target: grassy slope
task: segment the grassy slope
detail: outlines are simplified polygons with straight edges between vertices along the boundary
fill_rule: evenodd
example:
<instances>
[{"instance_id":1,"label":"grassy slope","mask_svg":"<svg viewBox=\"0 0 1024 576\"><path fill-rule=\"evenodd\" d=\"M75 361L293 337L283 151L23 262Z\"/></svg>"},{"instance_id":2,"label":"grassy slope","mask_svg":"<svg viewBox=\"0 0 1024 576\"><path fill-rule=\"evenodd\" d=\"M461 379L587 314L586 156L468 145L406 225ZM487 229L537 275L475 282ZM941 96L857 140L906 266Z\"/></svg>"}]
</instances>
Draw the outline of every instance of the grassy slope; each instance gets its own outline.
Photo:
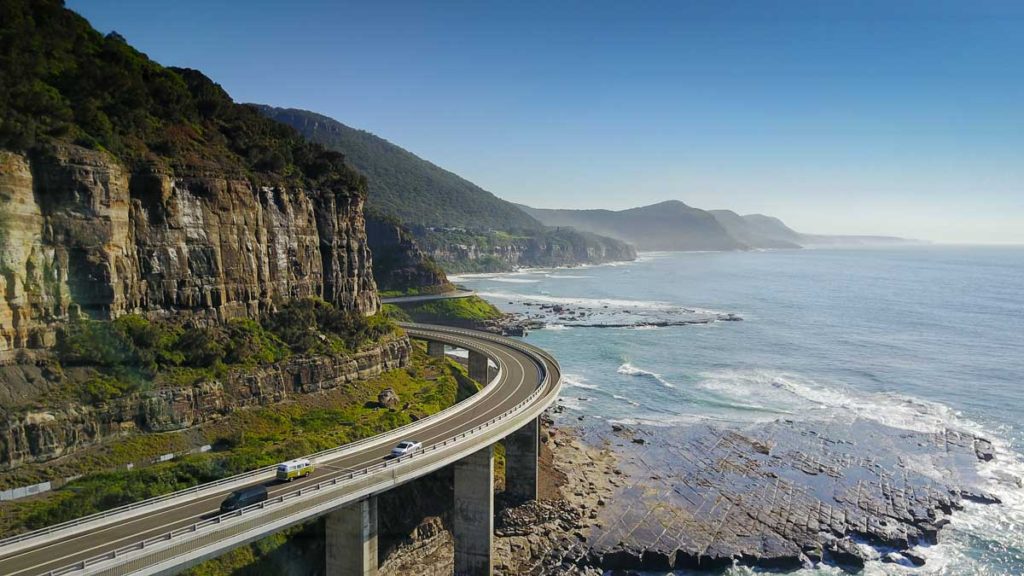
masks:
<instances>
[{"instance_id":1,"label":"grassy slope","mask_svg":"<svg viewBox=\"0 0 1024 576\"><path fill-rule=\"evenodd\" d=\"M402 321L411 321L429 323L452 323L467 324L499 319L505 315L490 303L475 295L469 297L397 304L385 304L385 312L392 318Z\"/></svg>"},{"instance_id":2,"label":"grassy slope","mask_svg":"<svg viewBox=\"0 0 1024 576\"><path fill-rule=\"evenodd\" d=\"M449 360L429 358L417 344L410 369L392 371L373 379L321 395L297 396L290 402L262 408L238 411L220 420L185 432L134 436L94 449L80 458L84 477L41 498L3 503L0 507L0 533L8 534L18 530L35 528L154 496L371 436L436 412L472 394L476 389L461 366ZM214 445L218 450L136 470L115 469L144 455L153 456L203 443ZM376 395L386 387L392 387L408 408L393 411L375 408Z\"/></svg>"}]
</instances>

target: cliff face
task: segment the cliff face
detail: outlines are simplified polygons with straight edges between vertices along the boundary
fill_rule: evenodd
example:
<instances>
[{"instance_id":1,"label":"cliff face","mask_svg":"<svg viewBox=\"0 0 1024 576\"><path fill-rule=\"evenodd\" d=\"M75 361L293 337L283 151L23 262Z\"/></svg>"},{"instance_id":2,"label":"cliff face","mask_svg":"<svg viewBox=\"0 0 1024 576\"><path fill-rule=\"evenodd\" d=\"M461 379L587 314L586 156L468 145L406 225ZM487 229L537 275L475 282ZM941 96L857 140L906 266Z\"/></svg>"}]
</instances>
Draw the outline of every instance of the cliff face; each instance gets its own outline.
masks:
<instances>
[{"instance_id":1,"label":"cliff face","mask_svg":"<svg viewBox=\"0 0 1024 576\"><path fill-rule=\"evenodd\" d=\"M453 288L442 269L422 250L411 234L404 226L386 217L367 215L366 220L367 239L374 258L374 276L378 289L385 292L406 292L414 290L420 293L442 292Z\"/></svg>"},{"instance_id":2,"label":"cliff face","mask_svg":"<svg viewBox=\"0 0 1024 576\"><path fill-rule=\"evenodd\" d=\"M203 321L218 321L238 317L257 317L284 299L316 295L344 309L371 314L379 308L362 212L363 196L297 188L257 187L244 177L212 173L186 176L128 170L109 155L70 145L62 145L29 156L0 150L0 346L2 352L53 345L56 327L71 315L83 314L96 319L110 319L129 312L166 316L185 315Z\"/></svg>"},{"instance_id":3,"label":"cliff face","mask_svg":"<svg viewBox=\"0 0 1024 576\"><path fill-rule=\"evenodd\" d=\"M373 348L350 356L295 357L263 368L239 368L222 379L209 380L192 386L161 389L120 398L100 406L66 405L59 409L39 410L6 415L5 421L0 420L0 470L9 470L27 462L41 462L65 455L114 437L135 432L163 432L181 430L202 424L238 409L281 402L297 394L308 394L332 389L377 376L386 371L408 366L412 346L407 338L401 337L382 342Z\"/></svg>"},{"instance_id":4,"label":"cliff face","mask_svg":"<svg viewBox=\"0 0 1024 576\"><path fill-rule=\"evenodd\" d=\"M479 272L511 270L522 267L553 267L635 260L637 254L634 247L624 242L567 228L553 229L532 236L483 235L452 233L444 231L427 233L422 241L430 256L451 272Z\"/></svg>"}]
</instances>

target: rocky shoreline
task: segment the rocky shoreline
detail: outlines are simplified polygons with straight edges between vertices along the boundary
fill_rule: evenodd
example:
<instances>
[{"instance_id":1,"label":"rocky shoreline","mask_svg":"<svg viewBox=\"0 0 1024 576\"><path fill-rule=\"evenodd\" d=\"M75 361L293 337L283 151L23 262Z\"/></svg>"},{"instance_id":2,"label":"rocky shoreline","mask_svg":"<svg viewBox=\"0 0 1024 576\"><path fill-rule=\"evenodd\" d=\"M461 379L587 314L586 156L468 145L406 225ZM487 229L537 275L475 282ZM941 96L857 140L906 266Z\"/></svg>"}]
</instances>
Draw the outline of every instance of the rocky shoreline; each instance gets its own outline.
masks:
<instances>
[{"instance_id":1,"label":"rocky shoreline","mask_svg":"<svg viewBox=\"0 0 1024 576\"><path fill-rule=\"evenodd\" d=\"M954 431L892 433L892 429L875 422L858 420L823 427L783 419L739 431L708 425L662 428L600 424L586 427L574 419L564 427L548 421L551 455L548 473L558 477L557 497L501 510L496 520L496 572L500 574L600 574L607 571L721 570L735 564L773 570L790 570L822 564L857 572L873 561L921 567L927 560L927 549L966 501L998 505L999 498L980 489L975 464L994 458L993 446L985 439ZM919 470L908 453L946 472L940 479Z\"/></svg>"},{"instance_id":2,"label":"rocky shoreline","mask_svg":"<svg viewBox=\"0 0 1024 576\"><path fill-rule=\"evenodd\" d=\"M556 325L577 328L659 328L675 326L704 325L720 322L734 322L743 320L742 316L729 312L719 312L701 311L680 307L671 307L641 314L626 308L604 305L599 307L558 303L549 303L526 300L518 303L511 301L507 303L517 309L500 323L505 326L513 326L525 330L541 329L547 326Z\"/></svg>"}]
</instances>

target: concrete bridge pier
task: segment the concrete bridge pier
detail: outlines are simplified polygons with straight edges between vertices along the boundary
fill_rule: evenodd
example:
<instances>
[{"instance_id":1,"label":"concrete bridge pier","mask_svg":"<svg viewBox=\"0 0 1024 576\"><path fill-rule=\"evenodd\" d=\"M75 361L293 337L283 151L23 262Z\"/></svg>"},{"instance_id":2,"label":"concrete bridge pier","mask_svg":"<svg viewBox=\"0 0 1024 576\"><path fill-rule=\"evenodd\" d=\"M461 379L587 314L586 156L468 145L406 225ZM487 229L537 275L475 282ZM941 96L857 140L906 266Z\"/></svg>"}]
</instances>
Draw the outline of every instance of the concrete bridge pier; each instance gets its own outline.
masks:
<instances>
[{"instance_id":1,"label":"concrete bridge pier","mask_svg":"<svg viewBox=\"0 0 1024 576\"><path fill-rule=\"evenodd\" d=\"M469 377L481 384L486 384L488 381L489 369L488 358L483 354L471 350L469 351L468 364Z\"/></svg>"},{"instance_id":2,"label":"concrete bridge pier","mask_svg":"<svg viewBox=\"0 0 1024 576\"><path fill-rule=\"evenodd\" d=\"M504 439L506 461L505 468L505 493L515 499L524 501L536 499L538 490L539 432L539 418L534 418L529 423L512 433Z\"/></svg>"},{"instance_id":3,"label":"concrete bridge pier","mask_svg":"<svg viewBox=\"0 0 1024 576\"><path fill-rule=\"evenodd\" d=\"M493 495L494 468L493 445L481 450L454 463L454 496L453 527L455 576L490 576L493 572L493 559L492 555L494 504Z\"/></svg>"},{"instance_id":4,"label":"concrete bridge pier","mask_svg":"<svg viewBox=\"0 0 1024 576\"><path fill-rule=\"evenodd\" d=\"M370 496L362 500L351 503L325 516L326 576L376 576L378 572L378 533L377 496Z\"/></svg>"},{"instance_id":5,"label":"concrete bridge pier","mask_svg":"<svg viewBox=\"0 0 1024 576\"><path fill-rule=\"evenodd\" d=\"M434 357L445 357L445 343L431 340L427 340L427 352L429 356Z\"/></svg>"}]
</instances>

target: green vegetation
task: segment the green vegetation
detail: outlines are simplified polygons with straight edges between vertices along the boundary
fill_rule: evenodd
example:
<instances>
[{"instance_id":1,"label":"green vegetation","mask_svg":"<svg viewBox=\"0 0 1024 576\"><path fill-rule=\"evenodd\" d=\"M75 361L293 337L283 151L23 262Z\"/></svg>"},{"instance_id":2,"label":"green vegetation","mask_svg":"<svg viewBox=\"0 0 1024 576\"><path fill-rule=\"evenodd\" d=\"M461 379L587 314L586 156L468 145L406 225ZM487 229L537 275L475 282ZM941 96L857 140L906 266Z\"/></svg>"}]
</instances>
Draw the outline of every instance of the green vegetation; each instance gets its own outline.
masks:
<instances>
[{"instance_id":1,"label":"green vegetation","mask_svg":"<svg viewBox=\"0 0 1024 576\"><path fill-rule=\"evenodd\" d=\"M77 472L86 475L42 498L0 504L0 532L6 533L39 527L151 497L375 435L437 412L474 393L478 386L467 376L463 367L450 360L428 357L420 345L415 347L411 368L391 371L354 387L337 388L326 394L304 396L291 403L235 412L219 421L206 424L187 434L136 435L77 457ZM184 448L191 438L192 443L214 445L214 451L134 470L124 470L123 464ZM389 386L399 395L403 405L401 409L392 410L379 408L376 403L377 394Z\"/></svg>"},{"instance_id":2,"label":"green vegetation","mask_svg":"<svg viewBox=\"0 0 1024 576\"><path fill-rule=\"evenodd\" d=\"M293 355L350 354L376 342L398 330L384 313L369 317L355 313L338 310L325 301L311 298L291 301L283 305L262 324L250 319L231 320L225 324L206 326L187 326L165 321L151 321L139 315L127 315L110 322L81 319L68 323L59 333L55 351L60 364L65 367L78 366L96 368L96 374L83 382L68 381L61 399L75 399L90 404L97 404L153 387L167 386L184 386L224 376L229 368L268 365Z\"/></svg>"},{"instance_id":3,"label":"green vegetation","mask_svg":"<svg viewBox=\"0 0 1024 576\"><path fill-rule=\"evenodd\" d=\"M542 225L513 204L499 198L470 182L370 133L351 128L331 118L307 111L259 106L260 111L269 117L295 128L312 141L344 154L355 167L369 178L368 206L381 212L397 216L402 222L426 226L451 226L482 230L494 229L532 231L541 229Z\"/></svg>"},{"instance_id":4,"label":"green vegetation","mask_svg":"<svg viewBox=\"0 0 1024 576\"><path fill-rule=\"evenodd\" d=\"M514 270L514 265L540 267L562 266L588 262L594 263L613 260L629 260L635 258L635 250L623 241L563 227L559 228L549 228L526 235L497 231L479 232L455 229L436 229L414 228L424 249L432 253L451 254L440 263L448 273L502 272ZM475 259L460 258L460 246L474 246L478 255ZM518 261L511 262L498 255L518 254Z\"/></svg>"},{"instance_id":5,"label":"green vegetation","mask_svg":"<svg viewBox=\"0 0 1024 576\"><path fill-rule=\"evenodd\" d=\"M462 298L453 298L428 301L385 305L385 313L397 321L409 321L429 323L443 323L447 322L466 323L476 323L503 318L504 314L494 306L485 300L476 296L469 296Z\"/></svg>"},{"instance_id":6,"label":"green vegetation","mask_svg":"<svg viewBox=\"0 0 1024 576\"><path fill-rule=\"evenodd\" d=\"M441 294L448 291L455 290L454 286L450 284L446 286L426 286L422 287L416 286L411 287L401 290L386 290L378 291L379 297L384 298L427 295Z\"/></svg>"},{"instance_id":7,"label":"green vegetation","mask_svg":"<svg viewBox=\"0 0 1024 576\"><path fill-rule=\"evenodd\" d=\"M293 352L301 354L334 354L355 351L375 342L395 330L394 325L382 314L367 317L355 312L339 310L321 299L305 298L288 302L267 320L266 325L270 331L288 345Z\"/></svg>"},{"instance_id":8,"label":"green vegetation","mask_svg":"<svg viewBox=\"0 0 1024 576\"><path fill-rule=\"evenodd\" d=\"M219 86L195 70L164 68L133 48L116 32L103 36L59 0L0 0L0 137L0 147L16 150L44 149L55 142L71 142L94 149L108 151L135 168L146 169L153 164L170 169L184 166L242 173L261 180L285 181L340 193L364 193L365 179L345 164L343 155L305 141L295 130L262 117L253 107L236 104Z\"/></svg>"}]
</instances>

